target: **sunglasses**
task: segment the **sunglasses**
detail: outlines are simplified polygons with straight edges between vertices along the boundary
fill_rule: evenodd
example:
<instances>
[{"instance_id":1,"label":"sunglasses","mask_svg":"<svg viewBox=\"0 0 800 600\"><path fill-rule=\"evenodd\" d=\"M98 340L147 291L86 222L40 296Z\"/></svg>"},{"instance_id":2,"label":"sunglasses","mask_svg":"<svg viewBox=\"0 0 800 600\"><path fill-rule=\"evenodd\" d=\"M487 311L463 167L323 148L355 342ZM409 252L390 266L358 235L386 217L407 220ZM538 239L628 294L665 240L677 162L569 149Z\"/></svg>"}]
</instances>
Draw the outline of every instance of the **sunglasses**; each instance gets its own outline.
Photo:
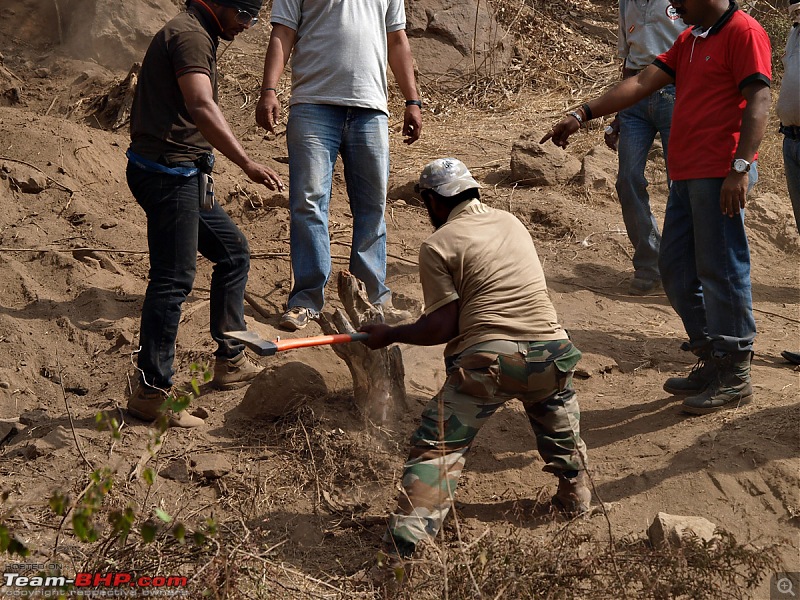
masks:
<instances>
[{"instance_id":1,"label":"sunglasses","mask_svg":"<svg viewBox=\"0 0 800 600\"><path fill-rule=\"evenodd\" d=\"M235 18L236 22L241 25L249 28L255 26L258 22L258 17L252 15L247 11L240 9L236 9L238 10L237 14Z\"/></svg>"}]
</instances>

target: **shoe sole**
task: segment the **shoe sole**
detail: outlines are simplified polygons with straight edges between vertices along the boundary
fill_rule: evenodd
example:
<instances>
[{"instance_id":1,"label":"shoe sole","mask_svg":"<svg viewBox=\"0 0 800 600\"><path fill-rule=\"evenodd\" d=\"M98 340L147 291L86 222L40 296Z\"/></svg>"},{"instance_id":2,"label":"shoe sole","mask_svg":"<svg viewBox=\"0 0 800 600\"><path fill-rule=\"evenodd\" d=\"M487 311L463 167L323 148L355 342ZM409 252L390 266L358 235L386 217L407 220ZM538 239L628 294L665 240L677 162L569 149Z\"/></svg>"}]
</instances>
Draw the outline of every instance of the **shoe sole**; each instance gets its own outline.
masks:
<instances>
[{"instance_id":1,"label":"shoe sole","mask_svg":"<svg viewBox=\"0 0 800 600\"><path fill-rule=\"evenodd\" d=\"M682 407L682 412L694 415L703 415L721 411L724 410L734 409L751 403L753 399L753 394L743 397L737 401L732 401L722 405L714 407L696 407L684 405Z\"/></svg>"},{"instance_id":2,"label":"shoe sole","mask_svg":"<svg viewBox=\"0 0 800 600\"><path fill-rule=\"evenodd\" d=\"M688 396L701 394L706 389L705 387L698 389L692 390L669 388L666 384L661 388L668 393L677 396Z\"/></svg>"},{"instance_id":3,"label":"shoe sole","mask_svg":"<svg viewBox=\"0 0 800 600\"><path fill-rule=\"evenodd\" d=\"M125 409L127 413L137 419L150 423L154 422L158 418L156 417L147 416L143 413L142 413L135 409L129 407Z\"/></svg>"}]
</instances>

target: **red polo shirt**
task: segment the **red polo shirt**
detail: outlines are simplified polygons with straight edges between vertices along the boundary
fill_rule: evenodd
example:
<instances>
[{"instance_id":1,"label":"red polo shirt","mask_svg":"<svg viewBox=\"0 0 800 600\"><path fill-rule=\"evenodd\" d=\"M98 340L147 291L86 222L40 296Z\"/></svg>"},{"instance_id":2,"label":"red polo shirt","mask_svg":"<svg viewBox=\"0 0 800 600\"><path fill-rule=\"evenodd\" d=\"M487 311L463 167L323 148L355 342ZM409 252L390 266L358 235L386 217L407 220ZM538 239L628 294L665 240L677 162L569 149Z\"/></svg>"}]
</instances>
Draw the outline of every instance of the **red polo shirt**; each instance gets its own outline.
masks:
<instances>
[{"instance_id":1,"label":"red polo shirt","mask_svg":"<svg viewBox=\"0 0 800 600\"><path fill-rule=\"evenodd\" d=\"M671 180L727 177L739 140L743 111L747 103L740 90L754 82L762 82L769 87L771 80L771 45L767 34L757 21L733 5L715 25L705 32L697 27L685 30L677 39L671 49L657 58L654 64L675 79L676 94L668 152L668 164Z\"/></svg>"}]
</instances>

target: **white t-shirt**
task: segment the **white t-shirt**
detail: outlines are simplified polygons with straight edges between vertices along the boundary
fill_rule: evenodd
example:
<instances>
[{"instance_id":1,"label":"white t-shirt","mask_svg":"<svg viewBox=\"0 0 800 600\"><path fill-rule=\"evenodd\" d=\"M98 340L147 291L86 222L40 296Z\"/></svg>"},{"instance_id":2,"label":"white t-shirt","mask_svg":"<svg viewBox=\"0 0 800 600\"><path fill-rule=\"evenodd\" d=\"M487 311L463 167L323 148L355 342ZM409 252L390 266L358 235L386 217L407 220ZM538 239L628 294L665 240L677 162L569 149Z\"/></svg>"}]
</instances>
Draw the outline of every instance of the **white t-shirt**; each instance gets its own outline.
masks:
<instances>
[{"instance_id":1,"label":"white t-shirt","mask_svg":"<svg viewBox=\"0 0 800 600\"><path fill-rule=\"evenodd\" d=\"M361 107L379 110L388 114L387 81L387 33L405 29L405 12L403 0L274 0L270 22L288 27L298 32L291 58L292 90L290 105L303 103Z\"/></svg>"}]
</instances>

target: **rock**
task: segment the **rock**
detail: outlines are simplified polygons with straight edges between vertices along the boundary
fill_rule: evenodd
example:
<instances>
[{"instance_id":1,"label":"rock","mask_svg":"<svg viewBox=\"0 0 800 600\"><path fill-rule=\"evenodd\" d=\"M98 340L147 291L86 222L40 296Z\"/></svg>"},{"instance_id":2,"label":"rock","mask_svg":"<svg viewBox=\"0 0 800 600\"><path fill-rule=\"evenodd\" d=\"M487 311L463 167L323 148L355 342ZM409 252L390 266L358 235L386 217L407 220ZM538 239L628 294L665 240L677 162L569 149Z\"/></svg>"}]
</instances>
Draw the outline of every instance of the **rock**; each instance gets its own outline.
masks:
<instances>
[{"instance_id":1,"label":"rock","mask_svg":"<svg viewBox=\"0 0 800 600\"><path fill-rule=\"evenodd\" d=\"M289 362L271 369L266 369L253 380L237 410L239 414L252 418L274 420L312 399L327 395L329 391L324 379L320 373L310 366L301 362Z\"/></svg>"},{"instance_id":2,"label":"rock","mask_svg":"<svg viewBox=\"0 0 800 600\"><path fill-rule=\"evenodd\" d=\"M652 546L656 548L661 548L667 545L674 547L681 547L686 536L694 536L708 542L719 538L715 535L716 525L703 517L689 516L677 516L659 512L648 529L648 537Z\"/></svg>"},{"instance_id":3,"label":"rock","mask_svg":"<svg viewBox=\"0 0 800 600\"><path fill-rule=\"evenodd\" d=\"M0 422L0 445L4 442L9 438L15 434L16 434L18 430L15 423L4 422Z\"/></svg>"},{"instance_id":4,"label":"rock","mask_svg":"<svg viewBox=\"0 0 800 600\"><path fill-rule=\"evenodd\" d=\"M617 154L604 145L598 145L590 150L583 159L580 178L585 188L589 190L600 192L613 193L615 189L615 182L617 167Z\"/></svg>"},{"instance_id":5,"label":"rock","mask_svg":"<svg viewBox=\"0 0 800 600\"><path fill-rule=\"evenodd\" d=\"M513 144L511 156L511 180L530 186L551 186L567 183L580 172L582 163L552 143L539 144L539 140L545 135L540 132L535 132L521 138Z\"/></svg>"},{"instance_id":6,"label":"rock","mask_svg":"<svg viewBox=\"0 0 800 600\"><path fill-rule=\"evenodd\" d=\"M48 183L46 175L37 170L26 165L7 163L0 163L0 177L10 180L12 189L16 189L24 193L37 194L46 189Z\"/></svg>"},{"instance_id":7,"label":"rock","mask_svg":"<svg viewBox=\"0 0 800 600\"><path fill-rule=\"evenodd\" d=\"M0 388L5 389L10 389L10 383L6 381L0 381Z\"/></svg>"},{"instance_id":8,"label":"rock","mask_svg":"<svg viewBox=\"0 0 800 600\"><path fill-rule=\"evenodd\" d=\"M19 418L19 422L28 426L36 426L41 424L46 421L50 420L50 417L45 409L35 409L34 410L24 411Z\"/></svg>"},{"instance_id":9,"label":"rock","mask_svg":"<svg viewBox=\"0 0 800 600\"><path fill-rule=\"evenodd\" d=\"M610 373L615 368L619 371L620 369L618 364L613 358L606 356L588 352L584 352L581 359L575 369L575 376L581 378L589 378L596 374Z\"/></svg>"},{"instance_id":10,"label":"rock","mask_svg":"<svg viewBox=\"0 0 800 600\"><path fill-rule=\"evenodd\" d=\"M191 461L192 471L201 477L208 479L218 479L229 473L232 468L231 464L227 458L220 454L198 454Z\"/></svg>"},{"instance_id":11,"label":"rock","mask_svg":"<svg viewBox=\"0 0 800 600\"><path fill-rule=\"evenodd\" d=\"M43 437L32 441L24 447L17 450L16 454L21 455L28 460L33 460L50 454L57 450L65 447L70 444L72 440L71 433L62 426L58 426Z\"/></svg>"},{"instance_id":12,"label":"rock","mask_svg":"<svg viewBox=\"0 0 800 600\"><path fill-rule=\"evenodd\" d=\"M182 483L187 483L191 480L187 462L181 458L170 462L166 467L159 472L159 476Z\"/></svg>"},{"instance_id":13,"label":"rock","mask_svg":"<svg viewBox=\"0 0 800 600\"><path fill-rule=\"evenodd\" d=\"M429 0L425 2L406 2L406 30L421 70L427 75L460 74L473 73L473 64L479 65L479 71L503 70L511 59L511 48L504 30L489 11L485 3L476 4L470 0ZM438 85L446 85L446 80L439 80ZM475 63L472 57L474 43Z\"/></svg>"}]
</instances>

